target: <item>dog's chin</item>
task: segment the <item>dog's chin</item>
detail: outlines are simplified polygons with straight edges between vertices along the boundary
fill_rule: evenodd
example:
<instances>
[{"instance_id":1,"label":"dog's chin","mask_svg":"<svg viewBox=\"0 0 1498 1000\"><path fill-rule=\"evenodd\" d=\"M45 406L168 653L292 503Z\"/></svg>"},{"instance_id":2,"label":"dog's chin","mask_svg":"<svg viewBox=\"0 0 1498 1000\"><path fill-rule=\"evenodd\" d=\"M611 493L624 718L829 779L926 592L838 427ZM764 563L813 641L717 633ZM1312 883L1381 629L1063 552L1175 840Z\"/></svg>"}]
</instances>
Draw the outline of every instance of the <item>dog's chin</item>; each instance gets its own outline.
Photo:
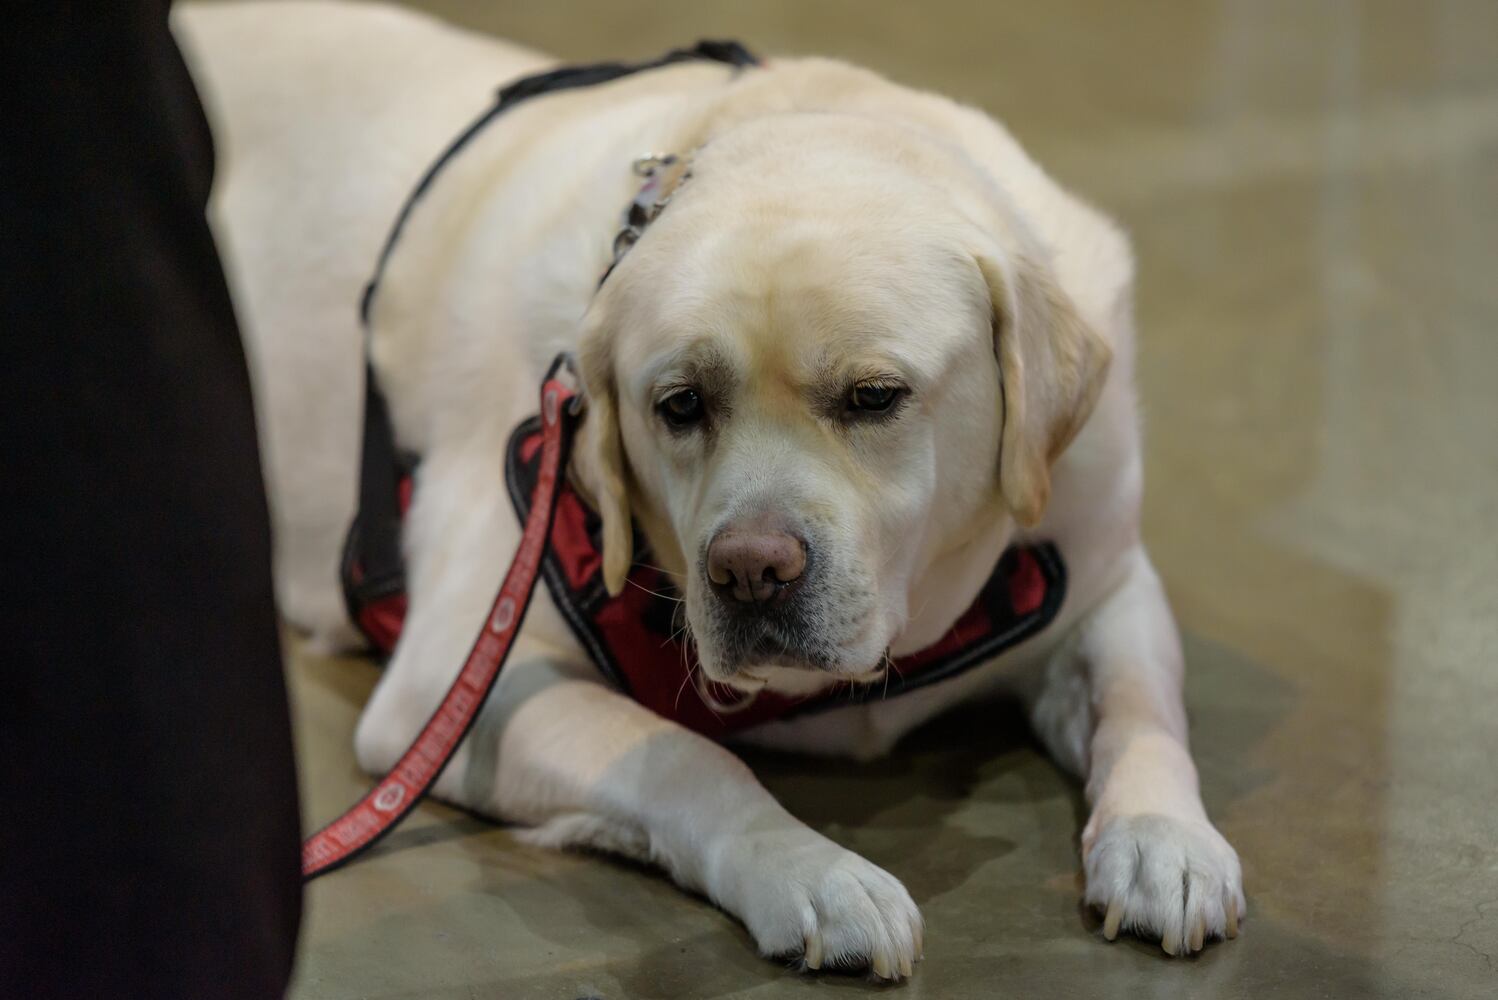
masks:
<instances>
[{"instance_id":1,"label":"dog's chin","mask_svg":"<svg viewBox=\"0 0 1498 1000\"><path fill-rule=\"evenodd\" d=\"M890 659L889 645L894 630L886 627L889 616L858 615L861 626L841 641L816 628L802 627L793 635L769 622L757 628L734 622L727 629L709 619L693 629L703 679L748 693L766 688L789 694L809 694L835 685L868 684L884 680Z\"/></svg>"},{"instance_id":2,"label":"dog's chin","mask_svg":"<svg viewBox=\"0 0 1498 1000\"><path fill-rule=\"evenodd\" d=\"M728 670L702 663L703 674L710 680L745 693L755 693L765 689L788 694L808 694L838 684L871 684L885 679L889 659L883 654L872 664L861 664L857 661L829 663L821 658L798 658L792 654L780 653L773 657L760 658Z\"/></svg>"}]
</instances>

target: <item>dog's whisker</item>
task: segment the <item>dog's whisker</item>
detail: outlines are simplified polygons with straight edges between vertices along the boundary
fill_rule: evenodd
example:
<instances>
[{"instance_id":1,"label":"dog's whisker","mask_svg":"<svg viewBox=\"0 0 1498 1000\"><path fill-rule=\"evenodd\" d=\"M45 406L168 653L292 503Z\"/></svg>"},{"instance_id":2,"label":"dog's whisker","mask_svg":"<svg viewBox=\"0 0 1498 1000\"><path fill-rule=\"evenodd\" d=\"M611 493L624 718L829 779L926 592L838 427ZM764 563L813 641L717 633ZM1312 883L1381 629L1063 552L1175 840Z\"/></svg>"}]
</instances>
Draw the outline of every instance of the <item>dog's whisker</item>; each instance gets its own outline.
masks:
<instances>
[{"instance_id":1,"label":"dog's whisker","mask_svg":"<svg viewBox=\"0 0 1498 1000\"><path fill-rule=\"evenodd\" d=\"M689 622L684 622L681 631L685 639L680 646L679 656L689 679L694 671L700 670L700 662L695 656Z\"/></svg>"},{"instance_id":2,"label":"dog's whisker","mask_svg":"<svg viewBox=\"0 0 1498 1000\"><path fill-rule=\"evenodd\" d=\"M883 659L882 670L884 682L884 687L881 699L887 700L889 693L889 684L890 674L892 670L903 681L903 674L898 670L887 646L883 654Z\"/></svg>"},{"instance_id":3,"label":"dog's whisker","mask_svg":"<svg viewBox=\"0 0 1498 1000\"><path fill-rule=\"evenodd\" d=\"M652 596L680 604L684 604L684 598L674 596L664 592L652 590L626 577L626 583Z\"/></svg>"},{"instance_id":4,"label":"dog's whisker","mask_svg":"<svg viewBox=\"0 0 1498 1000\"><path fill-rule=\"evenodd\" d=\"M640 561L634 561L631 566L652 570L658 572L667 577L678 580L685 579L685 574L675 573L660 566Z\"/></svg>"},{"instance_id":5,"label":"dog's whisker","mask_svg":"<svg viewBox=\"0 0 1498 1000\"><path fill-rule=\"evenodd\" d=\"M686 687L692 680L694 672L698 669L698 664L691 664L686 671L673 701L673 711L679 710L679 705L681 697Z\"/></svg>"}]
</instances>

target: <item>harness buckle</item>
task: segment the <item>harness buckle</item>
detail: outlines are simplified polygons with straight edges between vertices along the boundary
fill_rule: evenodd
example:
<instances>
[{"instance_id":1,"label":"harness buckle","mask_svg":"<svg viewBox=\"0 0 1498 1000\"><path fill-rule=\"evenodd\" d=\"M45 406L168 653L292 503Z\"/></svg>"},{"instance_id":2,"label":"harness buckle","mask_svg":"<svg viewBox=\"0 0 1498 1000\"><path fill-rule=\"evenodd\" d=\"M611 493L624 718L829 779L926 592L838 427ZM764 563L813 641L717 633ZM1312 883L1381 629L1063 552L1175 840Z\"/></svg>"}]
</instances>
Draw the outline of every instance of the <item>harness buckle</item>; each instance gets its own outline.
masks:
<instances>
[{"instance_id":1,"label":"harness buckle","mask_svg":"<svg viewBox=\"0 0 1498 1000\"><path fill-rule=\"evenodd\" d=\"M565 372L573 394L567 405L569 416L579 416L586 410L586 396L585 385L574 354L569 351L562 351L555 357L544 378L543 383L557 377L561 373Z\"/></svg>"}]
</instances>

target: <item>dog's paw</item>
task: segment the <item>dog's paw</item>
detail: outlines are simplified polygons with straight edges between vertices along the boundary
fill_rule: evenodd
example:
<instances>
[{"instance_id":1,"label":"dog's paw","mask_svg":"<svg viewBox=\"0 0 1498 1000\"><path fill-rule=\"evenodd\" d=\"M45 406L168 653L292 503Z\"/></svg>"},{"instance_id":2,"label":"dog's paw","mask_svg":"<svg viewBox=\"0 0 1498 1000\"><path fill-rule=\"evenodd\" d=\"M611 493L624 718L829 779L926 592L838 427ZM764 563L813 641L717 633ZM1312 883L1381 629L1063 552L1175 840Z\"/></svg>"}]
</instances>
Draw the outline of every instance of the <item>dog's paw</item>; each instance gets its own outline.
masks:
<instances>
[{"instance_id":1,"label":"dog's paw","mask_svg":"<svg viewBox=\"0 0 1498 1000\"><path fill-rule=\"evenodd\" d=\"M884 870L813 832L802 830L794 837L753 835L742 838L732 847L736 900L724 900L751 932L763 956L798 959L804 969L868 970L878 979L895 980L910 976L923 951L923 922L917 907L901 883Z\"/></svg>"},{"instance_id":2,"label":"dog's paw","mask_svg":"<svg viewBox=\"0 0 1498 1000\"><path fill-rule=\"evenodd\" d=\"M1174 956L1201 950L1205 939L1237 936L1239 923L1246 911L1239 860L1234 850L1209 822L1155 814L1111 817L1088 829L1084 839L1087 903L1104 915L1103 936L1112 941L1121 929L1147 939L1159 939L1163 950Z\"/></svg>"}]
</instances>

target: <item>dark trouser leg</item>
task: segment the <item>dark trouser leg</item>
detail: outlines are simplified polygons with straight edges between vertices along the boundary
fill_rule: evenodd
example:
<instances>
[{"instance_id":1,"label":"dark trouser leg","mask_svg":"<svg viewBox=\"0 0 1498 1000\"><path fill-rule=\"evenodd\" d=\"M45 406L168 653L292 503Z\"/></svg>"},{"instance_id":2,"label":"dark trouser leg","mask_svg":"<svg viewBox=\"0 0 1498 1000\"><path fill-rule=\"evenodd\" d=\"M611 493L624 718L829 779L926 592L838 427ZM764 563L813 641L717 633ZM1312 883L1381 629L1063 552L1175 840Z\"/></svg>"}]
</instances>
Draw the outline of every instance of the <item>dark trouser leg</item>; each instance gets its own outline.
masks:
<instances>
[{"instance_id":1,"label":"dark trouser leg","mask_svg":"<svg viewBox=\"0 0 1498 1000\"><path fill-rule=\"evenodd\" d=\"M0 992L8 996L275 997L285 991L299 918L298 817L288 718L272 605L267 522L244 359L225 285L204 216L213 154L202 113L167 27L165 3L53 1L8 10L0 37L0 412L5 444L0 487Z\"/></svg>"}]
</instances>

